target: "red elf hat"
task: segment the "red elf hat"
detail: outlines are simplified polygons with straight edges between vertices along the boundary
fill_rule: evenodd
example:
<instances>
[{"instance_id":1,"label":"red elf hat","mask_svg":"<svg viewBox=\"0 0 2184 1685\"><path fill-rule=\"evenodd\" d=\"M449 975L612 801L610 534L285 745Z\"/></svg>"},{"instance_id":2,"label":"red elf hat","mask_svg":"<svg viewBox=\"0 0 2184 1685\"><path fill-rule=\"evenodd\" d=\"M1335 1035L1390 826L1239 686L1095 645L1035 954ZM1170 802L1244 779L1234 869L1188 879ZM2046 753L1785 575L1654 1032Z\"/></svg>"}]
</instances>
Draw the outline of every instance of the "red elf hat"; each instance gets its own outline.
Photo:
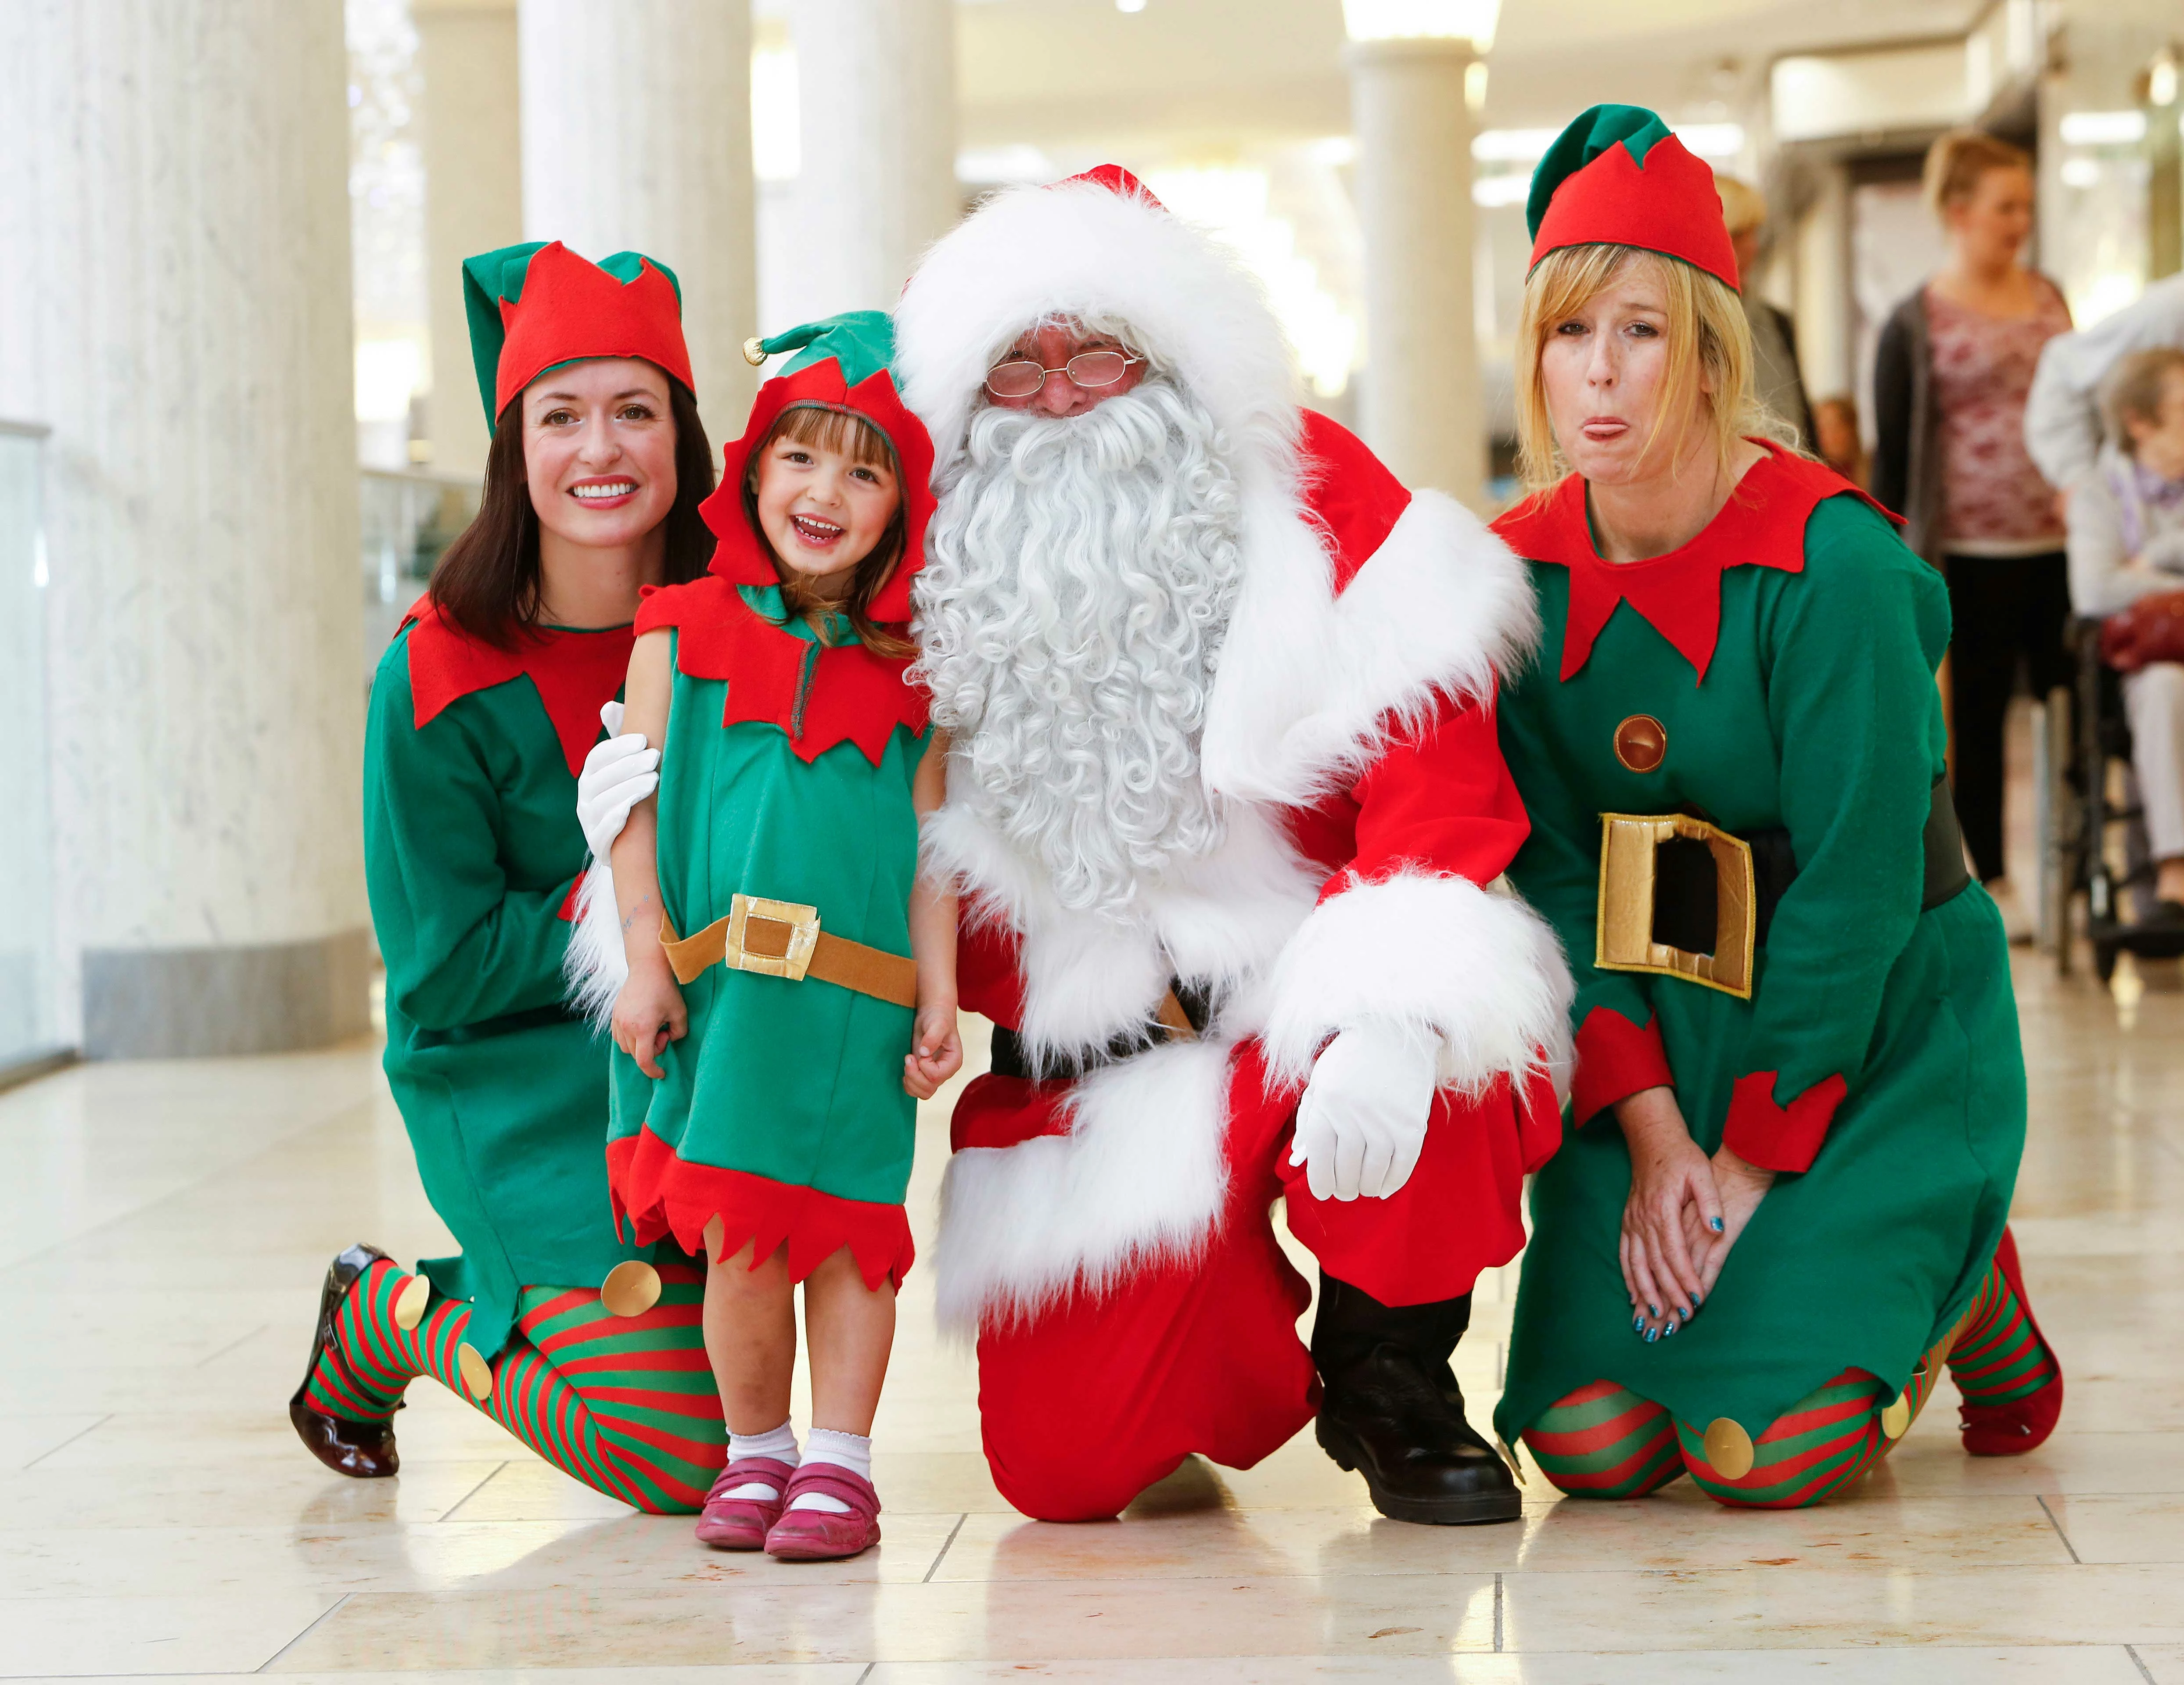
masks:
<instances>
[{"instance_id":1,"label":"red elf hat","mask_svg":"<svg viewBox=\"0 0 2184 1685\"><path fill-rule=\"evenodd\" d=\"M1602 103L1585 112L1561 133L1537 166L1527 204L1528 226L1534 238L1532 267L1553 250L1580 245L1610 244L1635 247L1676 258L1739 290L1740 278L1712 169L1685 148L1655 112L1635 106Z\"/></svg>"},{"instance_id":2,"label":"red elf hat","mask_svg":"<svg viewBox=\"0 0 2184 1685\"><path fill-rule=\"evenodd\" d=\"M877 427L895 451L905 527L904 554L869 606L872 621L895 625L910 620L911 581L923 562L925 531L937 504L930 487L933 450L924 425L900 401L890 369L894 349L892 323L885 312L848 311L744 344L745 359L756 366L772 355L795 353L781 371L761 386L744 435L724 448L722 478L699 509L717 542L708 570L737 585L776 585L781 581L770 550L753 526L744 491L750 459L784 411L810 406L855 415Z\"/></svg>"},{"instance_id":3,"label":"red elf hat","mask_svg":"<svg viewBox=\"0 0 2184 1685\"><path fill-rule=\"evenodd\" d=\"M695 396L689 356L682 327L679 281L666 266L638 253L621 251L593 264L559 242L532 242L494 250L467 259L463 265L465 302L474 364L490 431L511 400L540 374L560 364L593 358L635 358L652 362Z\"/></svg>"}]
</instances>

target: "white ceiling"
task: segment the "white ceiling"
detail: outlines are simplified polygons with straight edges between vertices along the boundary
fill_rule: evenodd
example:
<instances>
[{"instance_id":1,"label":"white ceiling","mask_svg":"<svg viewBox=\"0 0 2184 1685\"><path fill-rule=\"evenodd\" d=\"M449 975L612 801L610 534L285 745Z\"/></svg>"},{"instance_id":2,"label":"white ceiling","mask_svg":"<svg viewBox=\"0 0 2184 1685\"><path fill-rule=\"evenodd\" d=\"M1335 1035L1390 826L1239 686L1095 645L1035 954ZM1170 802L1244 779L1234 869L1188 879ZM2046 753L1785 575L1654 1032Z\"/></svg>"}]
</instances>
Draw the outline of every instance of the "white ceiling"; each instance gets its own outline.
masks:
<instances>
[{"instance_id":1,"label":"white ceiling","mask_svg":"<svg viewBox=\"0 0 2184 1685\"><path fill-rule=\"evenodd\" d=\"M964 0L958 12L962 143L978 147L1020 142L1067 150L1088 145L1214 150L1277 138L1341 133L1349 128L1340 0L1146 0L1144 11L1124 14L1109 0ZM1974 0L1506 0L1490 74L1486 123L1501 126L1556 126L1592 103L1612 99L1656 105L1674 119L1733 114L1757 97L1769 59L1786 52L1962 31L1981 5Z\"/></svg>"}]
</instances>

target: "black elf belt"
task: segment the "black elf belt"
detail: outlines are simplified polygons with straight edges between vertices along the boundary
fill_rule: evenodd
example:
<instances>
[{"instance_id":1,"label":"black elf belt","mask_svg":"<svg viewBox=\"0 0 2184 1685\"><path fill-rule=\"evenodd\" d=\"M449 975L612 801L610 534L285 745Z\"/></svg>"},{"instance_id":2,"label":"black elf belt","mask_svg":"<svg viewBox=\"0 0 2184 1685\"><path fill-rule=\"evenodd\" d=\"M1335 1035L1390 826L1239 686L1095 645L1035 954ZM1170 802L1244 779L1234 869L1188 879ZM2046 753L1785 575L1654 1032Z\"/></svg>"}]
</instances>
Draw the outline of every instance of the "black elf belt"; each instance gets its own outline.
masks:
<instances>
[{"instance_id":1,"label":"black elf belt","mask_svg":"<svg viewBox=\"0 0 2184 1685\"><path fill-rule=\"evenodd\" d=\"M1604 813L1596 920L1596 968L1674 976L1747 999L1752 994L1755 952L1766 940L1775 908L1797 874L1786 828L1769 828L1741 837L1691 815L1639 815ZM1924 835L1924 911L1947 903L1969 884L1961 839L1946 779L1934 784Z\"/></svg>"}]
</instances>

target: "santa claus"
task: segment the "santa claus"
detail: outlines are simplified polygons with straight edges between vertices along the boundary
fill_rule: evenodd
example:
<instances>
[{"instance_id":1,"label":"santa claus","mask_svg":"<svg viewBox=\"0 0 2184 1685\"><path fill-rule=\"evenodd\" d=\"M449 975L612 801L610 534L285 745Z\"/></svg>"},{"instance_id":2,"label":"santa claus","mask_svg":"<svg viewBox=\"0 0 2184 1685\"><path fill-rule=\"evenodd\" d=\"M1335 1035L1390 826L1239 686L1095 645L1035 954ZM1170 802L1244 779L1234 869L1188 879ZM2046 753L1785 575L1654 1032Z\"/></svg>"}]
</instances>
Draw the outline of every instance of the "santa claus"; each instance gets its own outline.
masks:
<instances>
[{"instance_id":1,"label":"santa claus","mask_svg":"<svg viewBox=\"0 0 2184 1685\"><path fill-rule=\"evenodd\" d=\"M1392 1518L1444 1523L1511 1520L1519 1510L1509 1470L1468 1421L1449 1358L1468 1324L1474 1279L1521 1247L1520 1182L1557 1144L1568 976L1549 928L1499 882L1528 826L1496 742L1495 685L1535 636L1523 567L1465 509L1440 492L1407 490L1352 435L1296 404L1290 352L1260 290L1231 256L1112 165L1064 183L997 195L930 250L897 308L898 382L933 436L939 505L916 595L922 674L950 742L947 803L925 831L929 870L952 876L965 897L961 999L995 1023L993 1065L956 1107L936 1267L943 1318L977 1335L984 1443L998 1487L1021 1510L1049 1520L1112 1515L1191 1453L1249 1467L1317 1416L1319 1442ZM1322 1268L1310 1350L1295 1332L1309 1294L1273 1234L1273 1202Z\"/></svg>"}]
</instances>

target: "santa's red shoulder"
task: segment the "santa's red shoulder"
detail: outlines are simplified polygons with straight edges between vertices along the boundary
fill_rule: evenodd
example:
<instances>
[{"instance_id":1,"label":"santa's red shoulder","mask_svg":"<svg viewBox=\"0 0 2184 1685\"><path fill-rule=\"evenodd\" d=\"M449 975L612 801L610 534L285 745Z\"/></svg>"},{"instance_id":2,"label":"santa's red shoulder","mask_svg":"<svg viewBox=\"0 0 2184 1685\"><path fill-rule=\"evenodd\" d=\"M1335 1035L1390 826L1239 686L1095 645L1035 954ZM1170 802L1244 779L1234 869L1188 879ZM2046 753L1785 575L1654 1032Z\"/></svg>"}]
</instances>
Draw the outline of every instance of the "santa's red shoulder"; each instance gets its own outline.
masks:
<instances>
[{"instance_id":1,"label":"santa's red shoulder","mask_svg":"<svg viewBox=\"0 0 2184 1685\"><path fill-rule=\"evenodd\" d=\"M1537 615L1522 562L1496 531L1443 492L1407 488L1358 437L1323 414L1301 410L1297 448L1301 503L1323 534L1330 558L1332 588L1344 617L1389 612L1416 624L1413 673L1446 663L1459 689L1485 694L1478 681L1486 671L1506 672L1527 656L1538 637ZM1399 642L1405 637L1399 628L1388 629Z\"/></svg>"}]
</instances>

